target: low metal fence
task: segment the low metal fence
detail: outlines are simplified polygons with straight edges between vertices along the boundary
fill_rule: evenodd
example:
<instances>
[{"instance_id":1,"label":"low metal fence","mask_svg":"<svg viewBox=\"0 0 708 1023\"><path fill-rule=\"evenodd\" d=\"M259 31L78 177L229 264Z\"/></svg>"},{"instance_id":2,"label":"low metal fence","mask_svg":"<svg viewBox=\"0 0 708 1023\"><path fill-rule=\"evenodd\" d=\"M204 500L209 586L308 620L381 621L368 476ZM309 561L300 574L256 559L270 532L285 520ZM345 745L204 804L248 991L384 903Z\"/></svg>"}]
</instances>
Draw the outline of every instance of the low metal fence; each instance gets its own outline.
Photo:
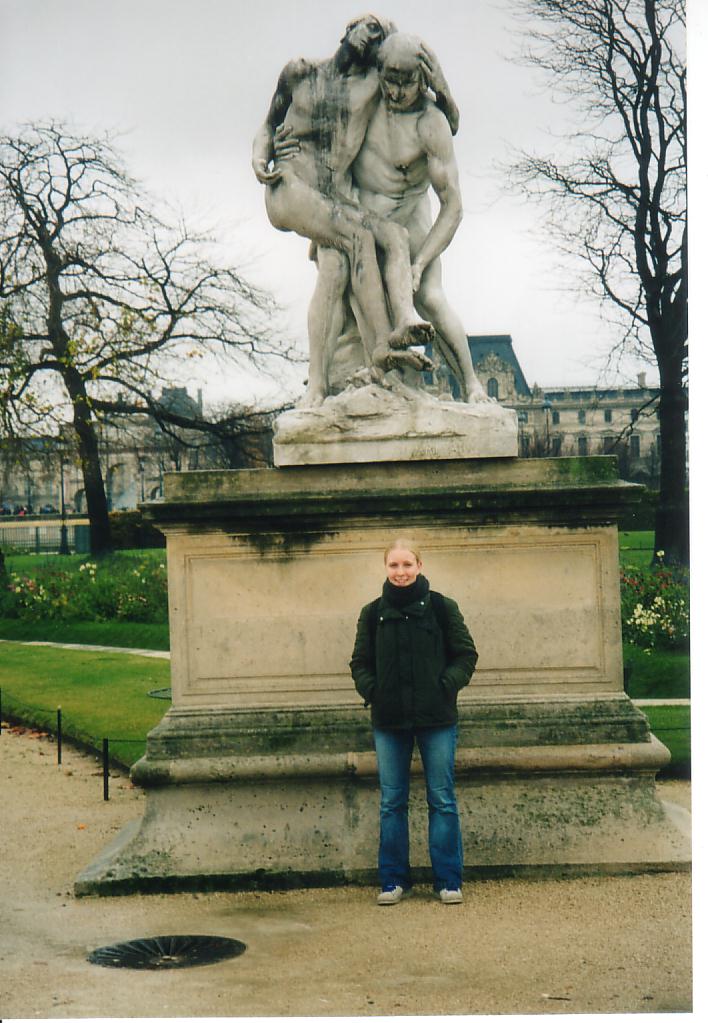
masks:
<instances>
[{"instance_id":1,"label":"low metal fence","mask_svg":"<svg viewBox=\"0 0 708 1023\"><path fill-rule=\"evenodd\" d=\"M104 801L109 801L110 767L111 762L110 743L145 745L145 737L137 739L114 736L97 737L86 735L77 736L71 735L71 741L92 752L97 752L100 748L101 771ZM38 715L42 717L43 723L40 727L42 733L55 740L57 765L61 767L63 754L64 731L61 707L57 707L55 717L53 711L43 708L32 708L33 716ZM3 731L3 692L0 686L0 736ZM31 728L34 726L22 726Z\"/></svg>"},{"instance_id":2,"label":"low metal fence","mask_svg":"<svg viewBox=\"0 0 708 1023\"><path fill-rule=\"evenodd\" d=\"M61 520L41 521L35 519L24 521L3 522L0 518L0 548L37 553L62 553L62 531L66 531L66 550L75 553L88 553L90 549L89 523L87 519L81 520L67 520L64 525Z\"/></svg>"}]
</instances>

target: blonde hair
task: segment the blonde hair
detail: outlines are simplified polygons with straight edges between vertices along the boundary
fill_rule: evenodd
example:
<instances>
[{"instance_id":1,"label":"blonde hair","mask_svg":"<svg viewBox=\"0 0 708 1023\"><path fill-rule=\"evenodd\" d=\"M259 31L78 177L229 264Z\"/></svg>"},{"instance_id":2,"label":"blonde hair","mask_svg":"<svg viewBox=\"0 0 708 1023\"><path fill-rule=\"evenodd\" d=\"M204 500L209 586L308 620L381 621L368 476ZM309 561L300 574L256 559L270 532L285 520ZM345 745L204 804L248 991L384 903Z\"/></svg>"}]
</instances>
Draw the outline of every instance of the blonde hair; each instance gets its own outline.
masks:
<instances>
[{"instance_id":1,"label":"blonde hair","mask_svg":"<svg viewBox=\"0 0 708 1023\"><path fill-rule=\"evenodd\" d=\"M410 551L415 557L418 563L422 562L420 547L416 541L407 537L398 537L387 546L384 552L384 563L386 564L390 552L394 550L399 549Z\"/></svg>"}]
</instances>

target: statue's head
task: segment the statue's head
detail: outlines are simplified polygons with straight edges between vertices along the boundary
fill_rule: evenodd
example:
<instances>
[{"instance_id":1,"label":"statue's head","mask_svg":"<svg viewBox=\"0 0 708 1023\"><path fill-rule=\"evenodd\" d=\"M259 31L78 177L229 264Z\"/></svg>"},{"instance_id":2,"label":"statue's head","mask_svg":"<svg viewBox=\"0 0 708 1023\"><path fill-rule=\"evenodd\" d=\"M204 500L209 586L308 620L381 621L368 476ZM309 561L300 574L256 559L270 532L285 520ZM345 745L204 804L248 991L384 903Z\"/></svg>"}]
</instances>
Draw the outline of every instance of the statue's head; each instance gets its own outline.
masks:
<instances>
[{"instance_id":1,"label":"statue's head","mask_svg":"<svg viewBox=\"0 0 708 1023\"><path fill-rule=\"evenodd\" d=\"M393 33L387 37L379 47L377 57L382 93L387 106L394 111L405 111L415 106L426 88L425 80L421 67L421 55L422 41L419 37L401 33Z\"/></svg>"},{"instance_id":2,"label":"statue's head","mask_svg":"<svg viewBox=\"0 0 708 1023\"><path fill-rule=\"evenodd\" d=\"M387 19L371 14L365 14L350 21L340 43L349 50L353 58L359 63L374 66L376 62L376 56L381 43L392 33L396 31L395 25Z\"/></svg>"}]
</instances>

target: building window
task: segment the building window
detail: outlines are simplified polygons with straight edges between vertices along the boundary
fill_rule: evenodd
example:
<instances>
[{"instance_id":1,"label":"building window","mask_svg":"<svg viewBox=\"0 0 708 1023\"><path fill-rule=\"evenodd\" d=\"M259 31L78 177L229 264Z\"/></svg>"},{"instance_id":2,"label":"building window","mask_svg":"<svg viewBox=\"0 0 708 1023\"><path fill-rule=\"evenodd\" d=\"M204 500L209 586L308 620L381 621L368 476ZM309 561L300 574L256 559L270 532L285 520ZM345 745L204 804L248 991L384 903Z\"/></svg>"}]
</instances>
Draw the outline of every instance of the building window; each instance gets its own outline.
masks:
<instances>
[{"instance_id":1,"label":"building window","mask_svg":"<svg viewBox=\"0 0 708 1023\"><path fill-rule=\"evenodd\" d=\"M635 434L631 434L629 439L630 441L630 458L636 459L640 457L640 436Z\"/></svg>"},{"instance_id":2,"label":"building window","mask_svg":"<svg viewBox=\"0 0 708 1023\"><path fill-rule=\"evenodd\" d=\"M560 415L559 411L553 409L552 414L552 423L557 426L560 422Z\"/></svg>"},{"instance_id":3,"label":"building window","mask_svg":"<svg viewBox=\"0 0 708 1023\"><path fill-rule=\"evenodd\" d=\"M524 424L528 423L528 412L525 410L519 410L518 413L518 422Z\"/></svg>"},{"instance_id":4,"label":"building window","mask_svg":"<svg viewBox=\"0 0 708 1023\"><path fill-rule=\"evenodd\" d=\"M499 394L498 382L496 378L490 377L487 382L487 392L490 397L497 399Z\"/></svg>"},{"instance_id":5,"label":"building window","mask_svg":"<svg viewBox=\"0 0 708 1023\"><path fill-rule=\"evenodd\" d=\"M586 410L582 409L578 411L578 422L581 424L585 424L586 420Z\"/></svg>"},{"instance_id":6,"label":"building window","mask_svg":"<svg viewBox=\"0 0 708 1023\"><path fill-rule=\"evenodd\" d=\"M607 436L603 436L603 454L612 454L615 445L615 438L612 436L605 435Z\"/></svg>"},{"instance_id":7,"label":"building window","mask_svg":"<svg viewBox=\"0 0 708 1023\"><path fill-rule=\"evenodd\" d=\"M631 418L631 422L634 423L638 420L639 416L639 412L636 408L632 408L630 414Z\"/></svg>"},{"instance_id":8,"label":"building window","mask_svg":"<svg viewBox=\"0 0 708 1023\"><path fill-rule=\"evenodd\" d=\"M556 457L560 455L561 451L563 436L554 436L551 440L551 444L552 446L551 450L552 456Z\"/></svg>"},{"instance_id":9,"label":"building window","mask_svg":"<svg viewBox=\"0 0 708 1023\"><path fill-rule=\"evenodd\" d=\"M612 409L605 409L604 412L604 420L607 424L612 422Z\"/></svg>"},{"instance_id":10,"label":"building window","mask_svg":"<svg viewBox=\"0 0 708 1023\"><path fill-rule=\"evenodd\" d=\"M581 456L586 456L588 453L588 440L586 436L580 435L577 442L578 444L578 454Z\"/></svg>"}]
</instances>

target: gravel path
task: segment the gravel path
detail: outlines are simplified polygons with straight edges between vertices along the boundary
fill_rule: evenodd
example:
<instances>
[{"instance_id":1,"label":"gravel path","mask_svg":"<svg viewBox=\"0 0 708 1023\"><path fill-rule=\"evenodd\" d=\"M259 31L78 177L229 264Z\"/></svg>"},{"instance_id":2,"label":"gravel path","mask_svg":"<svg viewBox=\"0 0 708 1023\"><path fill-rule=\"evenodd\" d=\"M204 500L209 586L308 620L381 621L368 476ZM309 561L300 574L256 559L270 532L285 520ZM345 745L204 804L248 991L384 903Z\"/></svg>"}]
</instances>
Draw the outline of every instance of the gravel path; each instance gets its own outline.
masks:
<instances>
[{"instance_id":1,"label":"gravel path","mask_svg":"<svg viewBox=\"0 0 708 1023\"><path fill-rule=\"evenodd\" d=\"M382 1016L386 1015L686 1012L691 1010L691 889L687 873L540 881L504 880L466 885L464 905L443 907L422 890L398 907L382 909L374 905L372 889L352 887L277 893L136 896L74 899L73 880L126 822L142 814L142 795L120 774L111 779L111 801L103 803L100 766L95 759L65 746L62 767L57 767L54 743L37 735L2 730L0 749L3 812L0 863L2 930L0 934L0 1016L14 1018L254 1016ZM147 936L194 933L239 938L249 946L242 957L211 966L158 972L115 970L88 964L85 954L100 945ZM661 785L662 797L690 808L690 785L674 781Z\"/></svg>"}]
</instances>

